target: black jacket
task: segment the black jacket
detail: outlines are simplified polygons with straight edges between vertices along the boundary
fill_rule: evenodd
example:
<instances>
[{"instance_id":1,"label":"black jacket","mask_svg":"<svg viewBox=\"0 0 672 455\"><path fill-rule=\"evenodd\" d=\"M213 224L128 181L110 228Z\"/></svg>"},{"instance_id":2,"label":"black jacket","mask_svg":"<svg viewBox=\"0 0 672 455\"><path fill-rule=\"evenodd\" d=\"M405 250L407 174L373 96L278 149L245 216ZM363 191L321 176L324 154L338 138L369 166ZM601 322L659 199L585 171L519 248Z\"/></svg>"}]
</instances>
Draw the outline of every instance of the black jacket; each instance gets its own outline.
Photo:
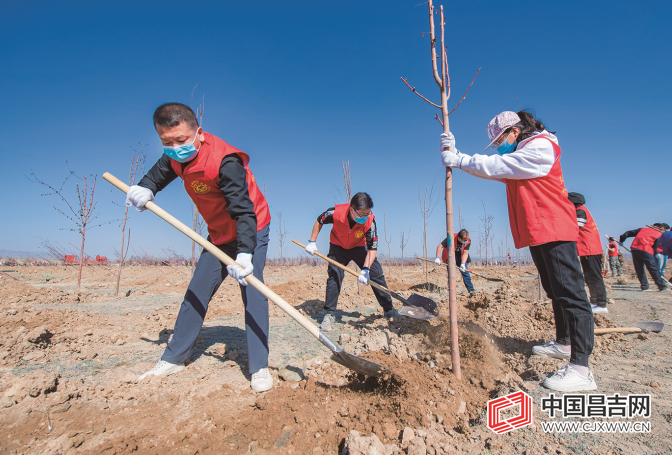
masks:
<instances>
[{"instance_id":1,"label":"black jacket","mask_svg":"<svg viewBox=\"0 0 672 455\"><path fill-rule=\"evenodd\" d=\"M250 199L246 179L246 172L242 162L238 156L227 156L222 159L219 177L219 188L225 198L227 205L226 209L229 214L237 223L237 253L248 253L253 254L256 245L257 223L254 205ZM178 177L171 165L171 159L164 153L155 164L140 181L138 185L151 190L155 195ZM183 169L190 163L182 163Z\"/></svg>"}]
</instances>

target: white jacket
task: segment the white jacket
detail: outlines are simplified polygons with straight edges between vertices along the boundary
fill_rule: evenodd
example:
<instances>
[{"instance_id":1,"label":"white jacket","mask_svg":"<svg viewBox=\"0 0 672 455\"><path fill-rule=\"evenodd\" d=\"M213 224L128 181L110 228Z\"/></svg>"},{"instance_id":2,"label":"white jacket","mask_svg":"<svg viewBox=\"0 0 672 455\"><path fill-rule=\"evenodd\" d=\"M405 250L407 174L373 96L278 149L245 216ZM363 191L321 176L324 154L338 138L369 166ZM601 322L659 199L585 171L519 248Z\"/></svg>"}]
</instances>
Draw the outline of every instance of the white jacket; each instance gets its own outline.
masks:
<instances>
[{"instance_id":1,"label":"white jacket","mask_svg":"<svg viewBox=\"0 0 672 455\"><path fill-rule=\"evenodd\" d=\"M536 132L529 138L519 144L517 150L509 154L503 155L482 155L464 156L459 168L470 174L481 178L500 181L502 182L506 179L533 179L546 176L550 171L556 159L553 147L549 141L537 141L530 142L533 138L545 137L558 144L557 136L545 130L541 132Z\"/></svg>"}]
</instances>

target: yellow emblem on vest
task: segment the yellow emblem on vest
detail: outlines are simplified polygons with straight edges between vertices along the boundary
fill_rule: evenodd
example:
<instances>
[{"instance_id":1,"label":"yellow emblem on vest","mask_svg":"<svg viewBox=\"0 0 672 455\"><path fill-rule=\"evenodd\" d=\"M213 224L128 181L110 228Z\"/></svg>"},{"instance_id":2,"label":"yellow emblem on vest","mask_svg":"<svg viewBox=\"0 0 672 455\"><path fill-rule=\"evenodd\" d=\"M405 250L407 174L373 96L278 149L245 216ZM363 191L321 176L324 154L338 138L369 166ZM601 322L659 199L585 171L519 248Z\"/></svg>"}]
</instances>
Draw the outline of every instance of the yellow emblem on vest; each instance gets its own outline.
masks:
<instances>
[{"instance_id":1,"label":"yellow emblem on vest","mask_svg":"<svg viewBox=\"0 0 672 455\"><path fill-rule=\"evenodd\" d=\"M203 183L198 181L192 181L191 185L195 193L200 194L205 194L209 192L210 192L210 187L209 187Z\"/></svg>"},{"instance_id":2,"label":"yellow emblem on vest","mask_svg":"<svg viewBox=\"0 0 672 455\"><path fill-rule=\"evenodd\" d=\"M361 231L357 231L355 235L355 237L359 239L360 238L363 236L363 232Z\"/></svg>"}]
</instances>

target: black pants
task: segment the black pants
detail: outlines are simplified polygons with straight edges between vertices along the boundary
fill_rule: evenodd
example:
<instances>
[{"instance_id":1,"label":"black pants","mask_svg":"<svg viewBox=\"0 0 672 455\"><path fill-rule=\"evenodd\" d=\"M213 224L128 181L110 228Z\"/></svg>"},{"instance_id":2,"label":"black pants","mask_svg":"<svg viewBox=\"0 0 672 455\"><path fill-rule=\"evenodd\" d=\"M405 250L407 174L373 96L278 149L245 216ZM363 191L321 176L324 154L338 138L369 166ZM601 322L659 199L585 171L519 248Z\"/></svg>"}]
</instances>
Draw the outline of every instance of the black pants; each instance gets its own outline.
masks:
<instances>
[{"instance_id":1,"label":"black pants","mask_svg":"<svg viewBox=\"0 0 672 455\"><path fill-rule=\"evenodd\" d=\"M570 362L580 366L588 366L588 359L593 350L594 338L593 313L585 291L585 284L577 252L576 242L559 241L530 247L530 252L539 273L542 285L548 297L552 299L556 330L556 341L563 345L571 344L571 353Z\"/></svg>"},{"instance_id":2,"label":"black pants","mask_svg":"<svg viewBox=\"0 0 672 455\"><path fill-rule=\"evenodd\" d=\"M345 271L331 264L328 269L328 277L326 290L325 311L332 314L336 311L338 299L340 292ZM368 252L364 246L350 249L346 249L331 243L328 257L345 266L346 266L353 260L361 270L363 266ZM377 259L370 266L370 280L383 286L387 287L382 268ZM382 292L375 288L372 289L378 302L385 312L393 309L391 298L388 294Z\"/></svg>"},{"instance_id":3,"label":"black pants","mask_svg":"<svg viewBox=\"0 0 672 455\"><path fill-rule=\"evenodd\" d=\"M602 307L606 307L607 303L607 293L602 274L602 254L597 255L581 256L580 260L585 279L585 283L588 287L590 294L590 303L595 304Z\"/></svg>"},{"instance_id":4,"label":"black pants","mask_svg":"<svg viewBox=\"0 0 672 455\"><path fill-rule=\"evenodd\" d=\"M210 253L204 250L198 261L176 321L173 335L161 359L171 363L183 363L194 348L205 318L210 300L228 274L226 266ZM246 336L248 355L248 369L251 374L258 372L262 368L268 367L268 353L269 318L268 299L249 283L248 286L239 286L245 309ZM252 274L262 282L269 239L270 226L267 226L257 233L257 241L252 260L254 269ZM237 246L235 241L217 247L231 257L235 258Z\"/></svg>"},{"instance_id":5,"label":"black pants","mask_svg":"<svg viewBox=\"0 0 672 455\"><path fill-rule=\"evenodd\" d=\"M645 290L649 288L648 280L644 269L645 265L659 290L663 290L666 286L662 280L658 263L654 256L647 252L633 248L631 250L633 260L633 264L642 289Z\"/></svg>"}]
</instances>

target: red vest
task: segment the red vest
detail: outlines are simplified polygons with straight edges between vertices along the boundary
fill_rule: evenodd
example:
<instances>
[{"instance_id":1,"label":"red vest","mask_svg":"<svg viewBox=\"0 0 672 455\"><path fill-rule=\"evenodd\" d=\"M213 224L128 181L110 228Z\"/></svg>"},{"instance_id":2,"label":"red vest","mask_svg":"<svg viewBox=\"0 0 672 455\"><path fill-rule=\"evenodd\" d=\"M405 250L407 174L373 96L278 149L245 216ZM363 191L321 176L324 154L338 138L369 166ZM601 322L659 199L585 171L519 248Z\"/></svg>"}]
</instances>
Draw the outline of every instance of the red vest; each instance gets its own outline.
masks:
<instances>
[{"instance_id":1,"label":"red vest","mask_svg":"<svg viewBox=\"0 0 672 455\"><path fill-rule=\"evenodd\" d=\"M340 204L335 206L333 217L333 224L330 236L330 242L346 249L350 249L366 245L366 239L365 234L371 227L375 216L371 213L364 224L356 224L351 230L348 215L350 204Z\"/></svg>"},{"instance_id":2,"label":"red vest","mask_svg":"<svg viewBox=\"0 0 672 455\"><path fill-rule=\"evenodd\" d=\"M583 210L586 214L586 224L582 227L579 228L579 237L577 244L578 256L582 256L599 255L603 254L601 241L598 229L594 220L588 209L583 205L576 207L576 210Z\"/></svg>"},{"instance_id":3,"label":"red vest","mask_svg":"<svg viewBox=\"0 0 672 455\"><path fill-rule=\"evenodd\" d=\"M456 255L456 262L461 262L461 256L463 252L465 247L471 243L471 240L468 240L465 244L464 242L458 250L457 245L457 240L458 234L454 234L454 238L453 243L456 252L455 257ZM447 264L448 256L448 249L444 247L442 254L442 262Z\"/></svg>"},{"instance_id":4,"label":"red vest","mask_svg":"<svg viewBox=\"0 0 672 455\"><path fill-rule=\"evenodd\" d=\"M549 139L541 137L530 140L537 140L542 139L551 141L555 154L555 161L548 175L533 179L505 179L511 230L515 246L518 249L533 245L539 245L556 241L578 241L579 233L574 205L568 200L560 163L561 150L559 146Z\"/></svg>"},{"instance_id":5,"label":"red vest","mask_svg":"<svg viewBox=\"0 0 672 455\"><path fill-rule=\"evenodd\" d=\"M617 242L611 242L609 245L609 247L614 248L613 252L609 251L608 253L609 257L617 257L618 255L618 247L616 243Z\"/></svg>"},{"instance_id":6,"label":"red vest","mask_svg":"<svg viewBox=\"0 0 672 455\"><path fill-rule=\"evenodd\" d=\"M183 179L185 188L207 225L212 243L219 245L234 241L237 237L237 222L232 219L227 211L227 205L225 197L219 189L219 174L222 161L224 157L234 154L239 156L246 171L246 179L248 187L249 197L254 205L257 221L257 231L261 230L269 224L271 219L267 202L258 187L254 177L248 166L249 156L245 153L233 147L222 140L208 133L204 133L206 137L195 158L186 164L183 172L183 164L171 159L171 165L177 175Z\"/></svg>"},{"instance_id":7,"label":"red vest","mask_svg":"<svg viewBox=\"0 0 672 455\"><path fill-rule=\"evenodd\" d=\"M631 244L631 249L637 249L648 253L654 255L653 245L658 238L663 234L657 230L646 227L642 227Z\"/></svg>"}]
</instances>

